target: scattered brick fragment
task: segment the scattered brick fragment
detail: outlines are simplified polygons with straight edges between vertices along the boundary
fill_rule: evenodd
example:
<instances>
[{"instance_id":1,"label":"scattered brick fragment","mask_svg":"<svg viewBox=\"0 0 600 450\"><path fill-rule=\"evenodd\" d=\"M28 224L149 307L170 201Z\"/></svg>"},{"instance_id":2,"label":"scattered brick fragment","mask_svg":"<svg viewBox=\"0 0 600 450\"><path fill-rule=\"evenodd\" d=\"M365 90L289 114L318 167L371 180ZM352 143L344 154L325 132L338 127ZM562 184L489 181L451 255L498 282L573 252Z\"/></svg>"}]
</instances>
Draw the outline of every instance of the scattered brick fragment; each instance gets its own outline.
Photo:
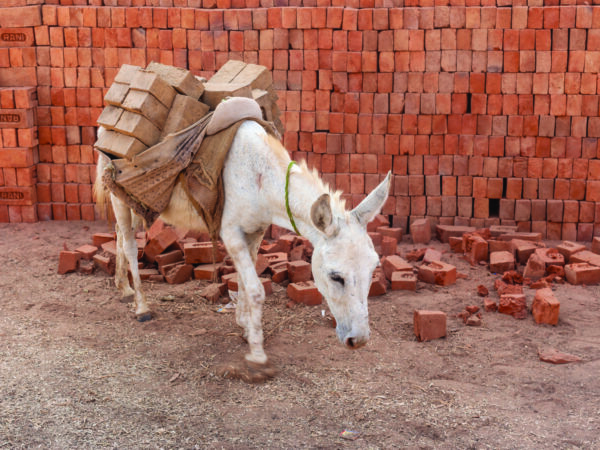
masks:
<instances>
[{"instance_id":1,"label":"scattered brick fragment","mask_svg":"<svg viewBox=\"0 0 600 450\"><path fill-rule=\"evenodd\" d=\"M424 256L427 249L426 248L422 248L420 249L416 249L409 252L404 256L407 261L414 262L422 260Z\"/></svg>"},{"instance_id":2,"label":"scattered brick fragment","mask_svg":"<svg viewBox=\"0 0 600 450\"><path fill-rule=\"evenodd\" d=\"M475 314L476 313L480 310L479 306L475 305L469 305L465 307L465 310L471 314Z\"/></svg>"},{"instance_id":3,"label":"scattered brick fragment","mask_svg":"<svg viewBox=\"0 0 600 450\"><path fill-rule=\"evenodd\" d=\"M151 239L149 239L144 249L145 256L150 262L154 262L156 256L162 253L170 246L176 242L178 238L177 234L173 228L169 227L165 227Z\"/></svg>"},{"instance_id":4,"label":"scattered brick fragment","mask_svg":"<svg viewBox=\"0 0 600 450\"><path fill-rule=\"evenodd\" d=\"M368 296L370 297L384 295L387 291L387 281L382 269L378 268L373 272L372 279Z\"/></svg>"},{"instance_id":5,"label":"scattered brick fragment","mask_svg":"<svg viewBox=\"0 0 600 450\"><path fill-rule=\"evenodd\" d=\"M444 337L446 336L446 326L447 318L445 313L440 311L415 310L413 315L414 327L414 333L419 341L427 341Z\"/></svg>"},{"instance_id":6,"label":"scattered brick fragment","mask_svg":"<svg viewBox=\"0 0 600 450\"><path fill-rule=\"evenodd\" d=\"M221 290L218 284L210 284L201 290L200 296L204 297L210 303L217 303L222 295Z\"/></svg>"},{"instance_id":7,"label":"scattered brick fragment","mask_svg":"<svg viewBox=\"0 0 600 450\"><path fill-rule=\"evenodd\" d=\"M498 312L505 314L511 315L517 319L523 319L527 316L526 299L524 294L504 294L500 296L500 301L498 307Z\"/></svg>"},{"instance_id":8,"label":"scattered brick fragment","mask_svg":"<svg viewBox=\"0 0 600 450\"><path fill-rule=\"evenodd\" d=\"M479 296L484 297L485 297L489 295L489 291L485 286L481 285L480 284L477 288L477 292Z\"/></svg>"},{"instance_id":9,"label":"scattered brick fragment","mask_svg":"<svg viewBox=\"0 0 600 450\"><path fill-rule=\"evenodd\" d=\"M497 303L491 299L486 297L485 299L484 297L484 310L487 312L497 311L498 307Z\"/></svg>"},{"instance_id":10,"label":"scattered brick fragment","mask_svg":"<svg viewBox=\"0 0 600 450\"><path fill-rule=\"evenodd\" d=\"M442 253L439 251L431 248L427 248L423 256L423 262L428 263L430 263L436 261L441 261L442 259Z\"/></svg>"},{"instance_id":11,"label":"scattered brick fragment","mask_svg":"<svg viewBox=\"0 0 600 450\"><path fill-rule=\"evenodd\" d=\"M305 261L301 260L297 260L295 261L291 261L287 263L288 277L292 283L296 283L311 280L312 278L311 264Z\"/></svg>"},{"instance_id":12,"label":"scattered brick fragment","mask_svg":"<svg viewBox=\"0 0 600 450\"><path fill-rule=\"evenodd\" d=\"M539 359L542 361L547 362L554 364L564 364L569 363L580 362L581 358L571 354L564 353L552 348L547 348L538 350Z\"/></svg>"},{"instance_id":13,"label":"scattered brick fragment","mask_svg":"<svg viewBox=\"0 0 600 450\"><path fill-rule=\"evenodd\" d=\"M98 247L97 247L93 245L86 244L81 246L76 249L77 252L81 253L81 258L85 260L92 260L93 256L98 252Z\"/></svg>"},{"instance_id":14,"label":"scattered brick fragment","mask_svg":"<svg viewBox=\"0 0 600 450\"><path fill-rule=\"evenodd\" d=\"M115 261L114 257L112 257L103 253L98 253L92 258L96 266L105 272L110 275L115 275Z\"/></svg>"},{"instance_id":15,"label":"scattered brick fragment","mask_svg":"<svg viewBox=\"0 0 600 450\"><path fill-rule=\"evenodd\" d=\"M482 319L476 315L472 315L467 319L466 324L468 326L473 326L477 327L482 325Z\"/></svg>"},{"instance_id":16,"label":"scattered brick fragment","mask_svg":"<svg viewBox=\"0 0 600 450\"><path fill-rule=\"evenodd\" d=\"M413 266L400 256L396 255L390 255L382 258L381 263L382 268L387 279L391 281L392 275L395 272L401 271L408 272L412 272Z\"/></svg>"},{"instance_id":17,"label":"scattered brick fragment","mask_svg":"<svg viewBox=\"0 0 600 450\"><path fill-rule=\"evenodd\" d=\"M170 284L181 284L191 279L193 272L194 267L190 264L180 264L175 266L165 274L165 280Z\"/></svg>"},{"instance_id":18,"label":"scattered brick fragment","mask_svg":"<svg viewBox=\"0 0 600 450\"><path fill-rule=\"evenodd\" d=\"M534 280L538 280L544 276L546 272L546 266L545 262L539 254L533 253L529 258L523 273L524 277Z\"/></svg>"}]
</instances>

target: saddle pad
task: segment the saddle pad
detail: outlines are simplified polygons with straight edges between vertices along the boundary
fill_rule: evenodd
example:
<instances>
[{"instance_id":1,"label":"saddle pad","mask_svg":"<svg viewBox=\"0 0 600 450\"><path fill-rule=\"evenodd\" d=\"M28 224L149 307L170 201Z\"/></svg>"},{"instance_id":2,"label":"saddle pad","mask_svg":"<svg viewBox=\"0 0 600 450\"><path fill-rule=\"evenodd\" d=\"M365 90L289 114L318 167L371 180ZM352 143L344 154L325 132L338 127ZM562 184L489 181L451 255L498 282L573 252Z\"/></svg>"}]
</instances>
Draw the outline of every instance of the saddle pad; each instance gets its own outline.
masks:
<instances>
[{"instance_id":1,"label":"saddle pad","mask_svg":"<svg viewBox=\"0 0 600 450\"><path fill-rule=\"evenodd\" d=\"M230 97L218 104L213 113L212 118L206 128L206 135L211 136L231 126L231 125L244 119L252 119L263 120L263 115L259 105L256 101L250 98L242 97Z\"/></svg>"}]
</instances>

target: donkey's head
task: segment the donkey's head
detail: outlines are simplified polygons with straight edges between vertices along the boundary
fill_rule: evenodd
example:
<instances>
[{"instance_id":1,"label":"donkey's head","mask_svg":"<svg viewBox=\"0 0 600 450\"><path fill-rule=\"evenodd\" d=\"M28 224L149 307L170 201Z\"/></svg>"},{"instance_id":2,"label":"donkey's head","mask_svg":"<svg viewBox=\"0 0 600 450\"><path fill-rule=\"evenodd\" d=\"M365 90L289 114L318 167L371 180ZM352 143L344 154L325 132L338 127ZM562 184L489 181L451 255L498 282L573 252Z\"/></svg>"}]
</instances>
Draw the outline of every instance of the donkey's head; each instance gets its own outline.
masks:
<instances>
[{"instance_id":1,"label":"donkey's head","mask_svg":"<svg viewBox=\"0 0 600 450\"><path fill-rule=\"evenodd\" d=\"M325 298L329 307L337 322L336 332L339 340L349 348L359 348L368 341L370 333L368 319L368 309L367 300L373 272L380 260L367 233L367 224L379 213L388 196L391 176L389 172L384 181L371 192L355 209L340 214L333 211L329 194L323 194L311 207L311 218L316 228L320 231L321 237L314 244L314 250L312 258L312 270L316 286Z\"/></svg>"}]
</instances>

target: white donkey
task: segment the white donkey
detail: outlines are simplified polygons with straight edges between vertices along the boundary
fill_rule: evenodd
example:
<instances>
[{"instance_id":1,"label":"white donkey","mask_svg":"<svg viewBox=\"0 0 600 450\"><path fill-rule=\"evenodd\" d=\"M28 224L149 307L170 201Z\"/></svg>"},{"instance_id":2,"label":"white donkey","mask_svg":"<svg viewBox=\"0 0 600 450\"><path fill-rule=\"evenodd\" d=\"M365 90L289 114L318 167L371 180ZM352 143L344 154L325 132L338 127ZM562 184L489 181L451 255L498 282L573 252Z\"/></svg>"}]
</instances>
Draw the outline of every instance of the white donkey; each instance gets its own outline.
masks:
<instances>
[{"instance_id":1,"label":"white donkey","mask_svg":"<svg viewBox=\"0 0 600 450\"><path fill-rule=\"evenodd\" d=\"M373 271L380 261L367 232L367 225L380 211L388 196L391 174L352 211L346 210L339 192L331 193L314 171L309 171L304 163L298 165L291 163L287 150L254 121L246 121L240 126L226 160L223 173L225 200L220 235L238 271L239 291L236 320L243 329L250 349L246 359L255 370L268 363L263 347L262 314L265 292L255 270L255 259L265 231L271 223L291 230L295 228L313 244L312 270L316 286L323 295L337 323L336 332L339 340L349 348L355 349L364 345L370 337L367 301ZM151 317L138 272L134 214L123 202L111 194L111 199L117 223L118 251L116 274L116 284L124 296L134 295L135 312L139 320ZM206 231L205 225L197 214L182 186L177 183L167 208L161 215L162 220L176 227ZM98 162L96 183L97 201L102 202L102 175L108 159L102 156ZM129 263L134 289L128 284L126 258Z\"/></svg>"}]
</instances>

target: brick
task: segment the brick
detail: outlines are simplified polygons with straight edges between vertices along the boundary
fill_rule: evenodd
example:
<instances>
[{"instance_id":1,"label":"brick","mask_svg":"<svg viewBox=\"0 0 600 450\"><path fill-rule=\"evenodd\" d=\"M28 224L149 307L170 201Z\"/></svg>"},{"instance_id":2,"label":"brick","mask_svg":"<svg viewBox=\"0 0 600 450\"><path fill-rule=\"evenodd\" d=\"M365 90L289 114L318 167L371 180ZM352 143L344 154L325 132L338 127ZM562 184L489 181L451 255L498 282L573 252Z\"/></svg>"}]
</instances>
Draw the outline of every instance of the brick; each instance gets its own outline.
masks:
<instances>
[{"instance_id":1,"label":"brick","mask_svg":"<svg viewBox=\"0 0 600 450\"><path fill-rule=\"evenodd\" d=\"M527 315L526 298L524 294L505 294L501 295L498 307L498 312L505 314L511 315L517 319L524 319Z\"/></svg>"},{"instance_id":2,"label":"brick","mask_svg":"<svg viewBox=\"0 0 600 450\"><path fill-rule=\"evenodd\" d=\"M561 352L551 348L538 350L539 359L542 361L547 362L554 364L562 364L578 362L582 359L574 355Z\"/></svg>"},{"instance_id":3,"label":"brick","mask_svg":"<svg viewBox=\"0 0 600 450\"><path fill-rule=\"evenodd\" d=\"M427 341L441 338L446 336L446 329L447 317L445 313L440 311L415 310L413 315L414 331L415 335L419 341Z\"/></svg>"},{"instance_id":4,"label":"brick","mask_svg":"<svg viewBox=\"0 0 600 450\"><path fill-rule=\"evenodd\" d=\"M412 238L414 244L420 243L421 244L426 244L430 242L431 238L431 227L430 223L428 219L418 219L411 223L410 231Z\"/></svg>"},{"instance_id":5,"label":"brick","mask_svg":"<svg viewBox=\"0 0 600 450\"><path fill-rule=\"evenodd\" d=\"M559 253L563 255L565 261L570 261L571 256L576 253L586 250L586 246L582 244L575 242L568 241L564 241L556 247Z\"/></svg>"},{"instance_id":6,"label":"brick","mask_svg":"<svg viewBox=\"0 0 600 450\"><path fill-rule=\"evenodd\" d=\"M449 242L449 237L462 237L466 233L471 233L475 231L474 227L461 226L447 225L437 225L436 228L437 237L441 242L445 243Z\"/></svg>"},{"instance_id":7,"label":"brick","mask_svg":"<svg viewBox=\"0 0 600 450\"><path fill-rule=\"evenodd\" d=\"M381 265L385 275L388 280L391 280L391 277L394 272L412 272L413 266L400 256L396 255L389 255L382 258Z\"/></svg>"},{"instance_id":8,"label":"brick","mask_svg":"<svg viewBox=\"0 0 600 450\"><path fill-rule=\"evenodd\" d=\"M483 301L484 303L484 310L487 312L492 312L497 311L498 307L497 303L493 300L489 298L485 297Z\"/></svg>"},{"instance_id":9,"label":"brick","mask_svg":"<svg viewBox=\"0 0 600 450\"><path fill-rule=\"evenodd\" d=\"M95 233L92 237L93 244L95 247L99 247L104 243L112 241L116 239L116 234L114 233Z\"/></svg>"},{"instance_id":10,"label":"brick","mask_svg":"<svg viewBox=\"0 0 600 450\"><path fill-rule=\"evenodd\" d=\"M575 285L584 284L588 285L591 284L598 284L600 281L600 267L585 263L576 263L574 264L569 264L565 266L565 275L568 282Z\"/></svg>"},{"instance_id":11,"label":"brick","mask_svg":"<svg viewBox=\"0 0 600 450\"><path fill-rule=\"evenodd\" d=\"M206 264L223 261L224 256L223 251L217 250L215 257L215 261L213 261L213 246L212 242L192 242L184 244L184 250L185 262L188 264Z\"/></svg>"},{"instance_id":12,"label":"brick","mask_svg":"<svg viewBox=\"0 0 600 450\"><path fill-rule=\"evenodd\" d=\"M516 257L517 261L521 264L526 264L529 258L535 251L539 246L534 242L517 239L510 240L511 251Z\"/></svg>"},{"instance_id":13,"label":"brick","mask_svg":"<svg viewBox=\"0 0 600 450\"><path fill-rule=\"evenodd\" d=\"M532 314L536 323L543 324L555 325L558 323L559 315L560 303L556 298L550 288L537 289L532 305Z\"/></svg>"},{"instance_id":14,"label":"brick","mask_svg":"<svg viewBox=\"0 0 600 450\"><path fill-rule=\"evenodd\" d=\"M160 269L160 267L178 262L182 262L184 254L181 250L174 250L169 252L161 254L156 255L154 259Z\"/></svg>"},{"instance_id":15,"label":"brick","mask_svg":"<svg viewBox=\"0 0 600 450\"><path fill-rule=\"evenodd\" d=\"M194 274L194 279L203 280L212 280L217 278L221 264L203 264L195 267L193 272Z\"/></svg>"},{"instance_id":16,"label":"brick","mask_svg":"<svg viewBox=\"0 0 600 450\"><path fill-rule=\"evenodd\" d=\"M545 262L542 257L534 252L529 258L523 273L523 276L532 280L536 280L544 276L546 271L546 266Z\"/></svg>"},{"instance_id":17,"label":"brick","mask_svg":"<svg viewBox=\"0 0 600 450\"><path fill-rule=\"evenodd\" d=\"M312 306L314 305L318 305L322 303L322 296L312 281L305 281L307 282L294 283L290 283L287 288L287 294L293 301L297 303L301 303Z\"/></svg>"},{"instance_id":18,"label":"brick","mask_svg":"<svg viewBox=\"0 0 600 450\"><path fill-rule=\"evenodd\" d=\"M181 284L191 279L193 272L194 267L190 264L177 264L168 271L165 275L165 280L170 284Z\"/></svg>"},{"instance_id":19,"label":"brick","mask_svg":"<svg viewBox=\"0 0 600 450\"><path fill-rule=\"evenodd\" d=\"M296 261L292 261L287 264L288 275L291 282L294 283L309 281L312 279L311 264L305 261L300 260Z\"/></svg>"},{"instance_id":20,"label":"brick","mask_svg":"<svg viewBox=\"0 0 600 450\"><path fill-rule=\"evenodd\" d=\"M513 270L515 266L515 260L514 256L511 252L505 251L498 251L496 252L490 253L490 264L489 268L492 273L503 273L507 271Z\"/></svg>"},{"instance_id":21,"label":"brick","mask_svg":"<svg viewBox=\"0 0 600 450\"><path fill-rule=\"evenodd\" d=\"M417 283L417 277L414 273L405 271L398 271L392 273L391 278L391 290L403 290L416 291Z\"/></svg>"},{"instance_id":22,"label":"brick","mask_svg":"<svg viewBox=\"0 0 600 450\"><path fill-rule=\"evenodd\" d=\"M535 250L535 254L539 256L542 261L544 261L546 268L551 265L555 265L564 266L565 264L565 259L563 255L555 248L539 248Z\"/></svg>"},{"instance_id":23,"label":"brick","mask_svg":"<svg viewBox=\"0 0 600 450\"><path fill-rule=\"evenodd\" d=\"M383 272L379 267L373 273L370 287L368 296L371 297L384 295L387 291L387 281Z\"/></svg>"},{"instance_id":24,"label":"brick","mask_svg":"<svg viewBox=\"0 0 600 450\"><path fill-rule=\"evenodd\" d=\"M488 261L488 245L487 241L480 236L476 234L471 235L467 234L463 236L463 249L466 254L466 258L470 263L471 265L475 265L482 261Z\"/></svg>"},{"instance_id":25,"label":"brick","mask_svg":"<svg viewBox=\"0 0 600 450\"><path fill-rule=\"evenodd\" d=\"M75 251L69 251L65 250L60 252L59 257L58 274L64 274L77 271L79 266L79 262L82 256L82 253Z\"/></svg>"},{"instance_id":26,"label":"brick","mask_svg":"<svg viewBox=\"0 0 600 450\"><path fill-rule=\"evenodd\" d=\"M420 266L418 274L420 279L428 283L446 286L456 283L457 269L452 265L441 262L433 262L431 263Z\"/></svg>"},{"instance_id":27,"label":"brick","mask_svg":"<svg viewBox=\"0 0 600 450\"><path fill-rule=\"evenodd\" d=\"M98 252L98 247L97 247L93 245L86 244L77 248L75 251L79 252L81 255L81 259L88 260L92 260L94 255Z\"/></svg>"}]
</instances>

